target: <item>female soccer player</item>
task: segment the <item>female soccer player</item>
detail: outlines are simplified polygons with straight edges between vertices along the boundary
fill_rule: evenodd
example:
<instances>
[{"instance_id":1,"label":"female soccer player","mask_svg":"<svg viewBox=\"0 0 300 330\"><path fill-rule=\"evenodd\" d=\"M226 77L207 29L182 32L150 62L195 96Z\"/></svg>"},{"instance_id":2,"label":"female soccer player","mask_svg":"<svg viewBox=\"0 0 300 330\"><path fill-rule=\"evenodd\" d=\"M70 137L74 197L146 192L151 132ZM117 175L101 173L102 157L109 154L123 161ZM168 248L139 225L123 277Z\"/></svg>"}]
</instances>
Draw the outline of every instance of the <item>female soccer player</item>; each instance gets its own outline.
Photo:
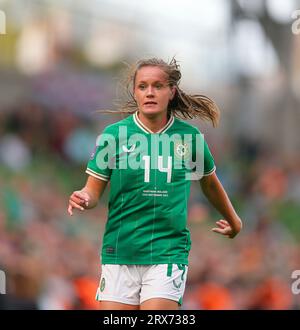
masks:
<instances>
[{"instance_id":1,"label":"female soccer player","mask_svg":"<svg viewBox=\"0 0 300 330\"><path fill-rule=\"evenodd\" d=\"M202 135L197 128L180 119L199 117L208 120L217 125L219 112L215 103L204 95L187 95L178 87L181 76L179 67L174 58L169 64L159 59L150 59L138 61L131 75L131 98L121 111L130 114L127 118L106 127L97 141L95 150L88 163L86 172L89 176L83 189L73 192L69 200L68 211L71 216L74 209L83 210L95 207L107 184L110 180L109 212L103 239L102 252L102 271L96 299L100 301L100 309L176 309L181 305L184 292L188 266L188 256L191 244L189 231L186 226L188 201L191 180L199 180L203 192L214 207L223 215L224 219L217 221L217 226L211 231L233 238L240 232L242 224L216 174L214 160Z\"/></svg>"}]
</instances>

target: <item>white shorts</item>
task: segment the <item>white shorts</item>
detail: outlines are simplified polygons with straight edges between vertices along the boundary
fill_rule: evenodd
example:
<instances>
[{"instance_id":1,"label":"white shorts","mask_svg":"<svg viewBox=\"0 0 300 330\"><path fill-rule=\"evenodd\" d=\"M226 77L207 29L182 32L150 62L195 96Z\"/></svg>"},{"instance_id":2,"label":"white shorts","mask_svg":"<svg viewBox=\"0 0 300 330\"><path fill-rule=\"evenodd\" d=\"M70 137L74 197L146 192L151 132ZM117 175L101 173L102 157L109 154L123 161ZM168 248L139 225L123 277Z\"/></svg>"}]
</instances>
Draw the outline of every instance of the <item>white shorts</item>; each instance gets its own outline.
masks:
<instances>
[{"instance_id":1,"label":"white shorts","mask_svg":"<svg viewBox=\"0 0 300 330\"><path fill-rule=\"evenodd\" d=\"M188 266L181 264L168 264L146 265L126 265L106 264L102 266L102 271L100 280L95 299L99 301L111 301L134 305L139 305L145 301L152 298L166 298L178 302L181 306L187 276Z\"/></svg>"}]
</instances>

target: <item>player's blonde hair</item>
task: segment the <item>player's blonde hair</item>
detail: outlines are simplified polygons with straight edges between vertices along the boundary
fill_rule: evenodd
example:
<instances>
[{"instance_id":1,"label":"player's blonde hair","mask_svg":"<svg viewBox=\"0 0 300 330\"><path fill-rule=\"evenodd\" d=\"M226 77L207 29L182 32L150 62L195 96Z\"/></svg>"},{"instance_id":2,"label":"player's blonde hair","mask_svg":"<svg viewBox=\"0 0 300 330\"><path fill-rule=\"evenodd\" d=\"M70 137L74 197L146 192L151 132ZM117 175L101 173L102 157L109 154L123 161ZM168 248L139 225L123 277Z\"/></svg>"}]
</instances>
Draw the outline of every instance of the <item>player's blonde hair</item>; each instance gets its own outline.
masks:
<instances>
[{"instance_id":1,"label":"player's blonde hair","mask_svg":"<svg viewBox=\"0 0 300 330\"><path fill-rule=\"evenodd\" d=\"M188 119L199 118L211 121L214 127L217 126L219 120L220 114L218 107L214 101L205 95L198 95L200 94L192 95L186 94L179 86L181 75L180 68L174 56L169 63L157 58L142 59L138 61L133 65L129 67L125 83L126 87L126 91L129 98L125 103L121 103L119 111L110 111L116 113L126 113L131 114L138 111L138 106L133 94L137 72L142 68L147 66L160 67L167 75L170 88L175 87L175 94L173 99L168 103L168 112L173 114L176 117L183 119Z\"/></svg>"}]
</instances>

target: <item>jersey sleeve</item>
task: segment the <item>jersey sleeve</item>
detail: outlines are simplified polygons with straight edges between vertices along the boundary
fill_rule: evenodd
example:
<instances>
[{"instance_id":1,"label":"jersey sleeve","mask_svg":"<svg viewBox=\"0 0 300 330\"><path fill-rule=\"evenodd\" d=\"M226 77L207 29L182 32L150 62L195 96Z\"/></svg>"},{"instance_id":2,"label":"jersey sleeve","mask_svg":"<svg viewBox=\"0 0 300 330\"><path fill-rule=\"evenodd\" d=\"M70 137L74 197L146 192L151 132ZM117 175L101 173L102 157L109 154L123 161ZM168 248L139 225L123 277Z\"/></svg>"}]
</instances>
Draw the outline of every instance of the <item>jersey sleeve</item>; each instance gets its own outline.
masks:
<instances>
[{"instance_id":1,"label":"jersey sleeve","mask_svg":"<svg viewBox=\"0 0 300 330\"><path fill-rule=\"evenodd\" d=\"M86 173L94 177L109 182L113 167L113 161L115 153L115 142L116 140L114 135L110 129L106 128L98 137L93 151L87 164Z\"/></svg>"},{"instance_id":2,"label":"jersey sleeve","mask_svg":"<svg viewBox=\"0 0 300 330\"><path fill-rule=\"evenodd\" d=\"M206 176L212 174L216 169L216 168L215 164L214 159L207 144L205 140L204 141L204 171L203 175Z\"/></svg>"},{"instance_id":3,"label":"jersey sleeve","mask_svg":"<svg viewBox=\"0 0 300 330\"><path fill-rule=\"evenodd\" d=\"M194 169L196 173L200 174L199 179L203 176L207 176L213 173L216 169L215 162L207 143L205 140L204 136L197 128L196 130L196 142L193 147L193 153L195 158L199 160L195 163L199 165L199 168ZM199 162L200 159L200 164Z\"/></svg>"}]
</instances>

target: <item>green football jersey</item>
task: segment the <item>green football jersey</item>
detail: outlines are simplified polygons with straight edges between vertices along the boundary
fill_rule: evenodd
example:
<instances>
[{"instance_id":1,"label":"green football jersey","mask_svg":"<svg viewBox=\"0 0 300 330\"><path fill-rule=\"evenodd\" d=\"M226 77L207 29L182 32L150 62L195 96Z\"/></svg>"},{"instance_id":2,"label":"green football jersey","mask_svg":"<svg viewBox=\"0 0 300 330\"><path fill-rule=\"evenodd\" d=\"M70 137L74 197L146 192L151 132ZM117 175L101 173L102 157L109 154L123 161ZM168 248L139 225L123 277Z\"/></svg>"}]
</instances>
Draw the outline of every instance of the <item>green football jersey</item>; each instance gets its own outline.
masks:
<instances>
[{"instance_id":1,"label":"green football jersey","mask_svg":"<svg viewBox=\"0 0 300 330\"><path fill-rule=\"evenodd\" d=\"M110 181L109 211L103 239L102 252L102 264L188 264L188 256L191 246L190 235L187 225L187 212L191 180L198 180L204 175L209 175L215 171L215 166L213 158L203 136L197 128L183 121L171 116L165 126L159 132L153 133L139 120L137 113L106 127L103 132L98 138L95 149L88 163L86 173L102 180Z\"/></svg>"}]
</instances>

